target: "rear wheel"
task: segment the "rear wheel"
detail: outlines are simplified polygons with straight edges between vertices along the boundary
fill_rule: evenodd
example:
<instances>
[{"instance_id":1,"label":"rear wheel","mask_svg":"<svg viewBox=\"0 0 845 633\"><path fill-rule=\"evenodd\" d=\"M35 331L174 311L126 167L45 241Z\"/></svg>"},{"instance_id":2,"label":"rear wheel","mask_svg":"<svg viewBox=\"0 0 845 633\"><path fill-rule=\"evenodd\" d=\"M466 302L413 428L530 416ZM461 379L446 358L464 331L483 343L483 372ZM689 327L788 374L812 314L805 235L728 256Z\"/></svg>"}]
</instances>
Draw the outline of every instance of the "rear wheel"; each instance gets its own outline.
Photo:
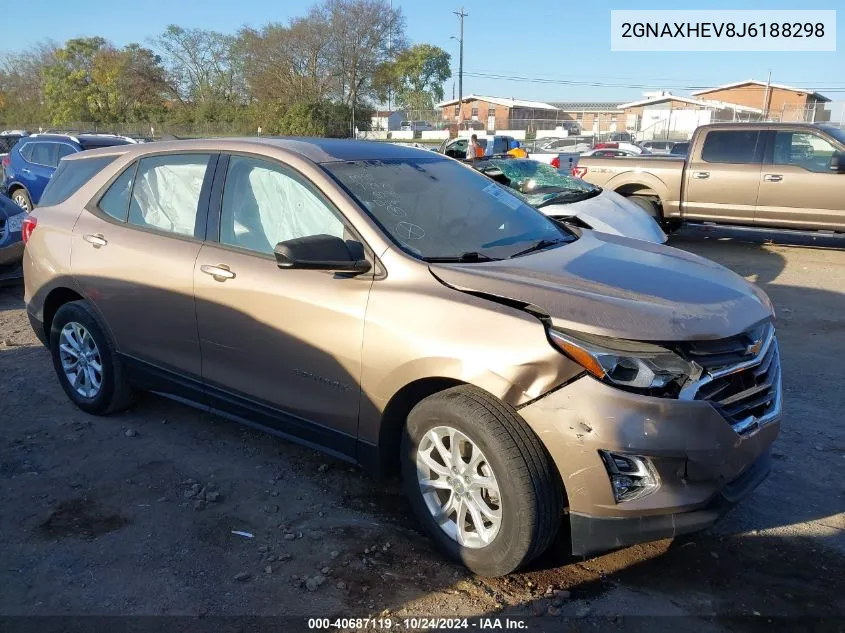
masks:
<instances>
[{"instance_id":1,"label":"rear wheel","mask_svg":"<svg viewBox=\"0 0 845 633\"><path fill-rule=\"evenodd\" d=\"M658 201L652 198L634 195L627 198L629 200L639 206L654 219L659 223L661 222L662 218L661 210Z\"/></svg>"},{"instance_id":2,"label":"rear wheel","mask_svg":"<svg viewBox=\"0 0 845 633\"><path fill-rule=\"evenodd\" d=\"M11 197L14 202L23 209L28 212L32 212L32 203L30 197L28 193L25 189L19 188L13 192Z\"/></svg>"},{"instance_id":3,"label":"rear wheel","mask_svg":"<svg viewBox=\"0 0 845 633\"><path fill-rule=\"evenodd\" d=\"M513 409L485 392L471 386L461 386L432 395L416 405L409 415L402 443L403 477L407 493L418 518L444 552L481 576L498 576L510 573L542 553L552 541L560 525L564 496L561 482L538 438Z\"/></svg>"},{"instance_id":4,"label":"rear wheel","mask_svg":"<svg viewBox=\"0 0 845 633\"><path fill-rule=\"evenodd\" d=\"M63 389L76 406L89 414L104 415L124 409L131 405L134 396L124 374L122 364L104 326L91 306L86 301L75 301L62 305L53 318L50 334L50 349L56 374Z\"/></svg>"}]
</instances>

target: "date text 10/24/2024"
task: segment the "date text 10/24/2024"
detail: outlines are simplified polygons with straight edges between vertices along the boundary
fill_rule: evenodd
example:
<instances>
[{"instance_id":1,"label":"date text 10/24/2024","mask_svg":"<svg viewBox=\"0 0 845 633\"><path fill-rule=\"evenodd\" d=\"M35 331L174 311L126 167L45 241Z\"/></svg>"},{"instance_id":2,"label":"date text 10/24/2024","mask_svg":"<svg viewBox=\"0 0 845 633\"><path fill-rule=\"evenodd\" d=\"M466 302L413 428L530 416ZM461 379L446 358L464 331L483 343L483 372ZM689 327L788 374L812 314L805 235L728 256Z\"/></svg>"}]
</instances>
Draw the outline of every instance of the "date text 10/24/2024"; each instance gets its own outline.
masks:
<instances>
[{"instance_id":1,"label":"date text 10/24/2024","mask_svg":"<svg viewBox=\"0 0 845 633\"><path fill-rule=\"evenodd\" d=\"M308 623L308 630L389 630L393 629L414 631L435 630L523 630L529 628L526 620L518 618L482 617L472 619L466 618L448 618L426 617L386 618L309 618Z\"/></svg>"}]
</instances>

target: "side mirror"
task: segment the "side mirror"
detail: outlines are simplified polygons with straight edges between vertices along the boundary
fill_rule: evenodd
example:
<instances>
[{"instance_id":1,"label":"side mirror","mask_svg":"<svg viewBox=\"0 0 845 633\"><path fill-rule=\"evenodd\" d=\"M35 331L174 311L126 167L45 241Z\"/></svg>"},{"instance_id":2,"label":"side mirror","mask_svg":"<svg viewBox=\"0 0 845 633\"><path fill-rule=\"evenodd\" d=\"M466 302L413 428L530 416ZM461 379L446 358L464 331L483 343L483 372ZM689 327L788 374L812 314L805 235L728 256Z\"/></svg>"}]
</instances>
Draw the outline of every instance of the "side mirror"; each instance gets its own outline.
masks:
<instances>
[{"instance_id":1,"label":"side mirror","mask_svg":"<svg viewBox=\"0 0 845 633\"><path fill-rule=\"evenodd\" d=\"M845 173L845 162L842 161L842 155L836 152L832 155L829 167L830 171L834 173Z\"/></svg>"},{"instance_id":2,"label":"side mirror","mask_svg":"<svg viewBox=\"0 0 845 633\"><path fill-rule=\"evenodd\" d=\"M371 264L366 259L363 245L356 241L345 241L339 237L323 234L287 240L277 244L274 250L274 254L279 268L288 268L333 271L361 274L371 270Z\"/></svg>"}]
</instances>

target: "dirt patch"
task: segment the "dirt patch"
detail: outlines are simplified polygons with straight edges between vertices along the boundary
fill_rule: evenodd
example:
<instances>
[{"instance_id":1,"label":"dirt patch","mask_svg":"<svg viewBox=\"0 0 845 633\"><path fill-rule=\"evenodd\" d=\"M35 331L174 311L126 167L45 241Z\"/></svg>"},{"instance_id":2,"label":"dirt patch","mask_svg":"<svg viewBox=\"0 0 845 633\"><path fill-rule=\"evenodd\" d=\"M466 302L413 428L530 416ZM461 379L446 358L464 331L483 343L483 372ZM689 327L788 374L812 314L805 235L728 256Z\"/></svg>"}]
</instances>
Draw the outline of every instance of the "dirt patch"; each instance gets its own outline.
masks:
<instances>
[{"instance_id":1,"label":"dirt patch","mask_svg":"<svg viewBox=\"0 0 845 633\"><path fill-rule=\"evenodd\" d=\"M104 534L118 530L129 522L126 518L118 514L110 514L105 511L93 500L86 498L77 498L61 502L39 526L38 530L41 536L52 539L63 538L73 538L89 540L94 539Z\"/></svg>"}]
</instances>

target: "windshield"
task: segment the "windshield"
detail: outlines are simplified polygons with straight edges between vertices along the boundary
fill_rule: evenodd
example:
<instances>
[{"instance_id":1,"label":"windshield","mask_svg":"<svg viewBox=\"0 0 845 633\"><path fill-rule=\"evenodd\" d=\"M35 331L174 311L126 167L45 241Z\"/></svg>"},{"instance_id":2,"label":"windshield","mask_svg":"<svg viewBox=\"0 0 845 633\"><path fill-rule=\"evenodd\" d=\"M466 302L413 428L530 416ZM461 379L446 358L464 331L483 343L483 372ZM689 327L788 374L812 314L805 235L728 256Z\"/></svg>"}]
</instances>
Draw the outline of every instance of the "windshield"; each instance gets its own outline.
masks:
<instances>
[{"instance_id":1,"label":"windshield","mask_svg":"<svg viewBox=\"0 0 845 633\"><path fill-rule=\"evenodd\" d=\"M324 168L342 184L394 242L407 252L422 259L452 258L464 261L477 261L512 257L542 242L554 245L575 240L574 235L555 222L529 206L519 197L470 168L451 160L436 157L386 160L351 161L325 164Z\"/></svg>"},{"instance_id":2,"label":"windshield","mask_svg":"<svg viewBox=\"0 0 845 633\"><path fill-rule=\"evenodd\" d=\"M476 167L480 171L497 182L517 191L528 204L537 208L555 203L570 203L596 196L601 192L600 188L585 181L565 175L550 165L538 161L518 159L504 160L490 160Z\"/></svg>"},{"instance_id":3,"label":"windshield","mask_svg":"<svg viewBox=\"0 0 845 633\"><path fill-rule=\"evenodd\" d=\"M832 126L818 126L823 130L841 143L845 144L845 129L839 128Z\"/></svg>"}]
</instances>

